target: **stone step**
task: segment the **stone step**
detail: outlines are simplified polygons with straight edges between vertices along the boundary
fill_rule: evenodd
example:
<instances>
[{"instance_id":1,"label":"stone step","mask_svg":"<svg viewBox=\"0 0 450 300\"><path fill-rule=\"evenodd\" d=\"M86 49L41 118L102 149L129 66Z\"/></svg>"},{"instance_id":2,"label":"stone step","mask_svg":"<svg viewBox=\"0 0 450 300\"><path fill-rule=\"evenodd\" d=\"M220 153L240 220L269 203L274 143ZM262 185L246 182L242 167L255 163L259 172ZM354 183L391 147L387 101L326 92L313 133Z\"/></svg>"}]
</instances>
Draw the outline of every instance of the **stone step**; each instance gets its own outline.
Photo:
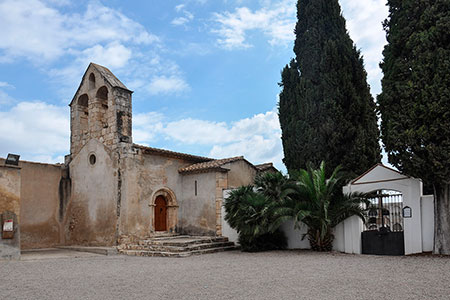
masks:
<instances>
[{"instance_id":1,"label":"stone step","mask_svg":"<svg viewBox=\"0 0 450 300\"><path fill-rule=\"evenodd\" d=\"M171 245L160 245L156 244L150 245L140 245L132 244L124 246L124 250L144 250L151 251L174 252L180 252L200 250L204 249L213 248L223 247L234 246L234 242L225 241L220 242L210 242L199 244L190 244L186 246L182 246L178 245L175 246Z\"/></svg>"},{"instance_id":2,"label":"stone step","mask_svg":"<svg viewBox=\"0 0 450 300\"><path fill-rule=\"evenodd\" d=\"M171 236L155 236L142 240L145 241L156 241L167 240L171 240L183 238L188 238L191 236L185 235L173 235Z\"/></svg>"},{"instance_id":3,"label":"stone step","mask_svg":"<svg viewBox=\"0 0 450 300\"><path fill-rule=\"evenodd\" d=\"M116 247L105 247L85 246L57 246L56 248L69 250L81 252L85 252L98 254L105 255L117 255L118 251Z\"/></svg>"},{"instance_id":4,"label":"stone step","mask_svg":"<svg viewBox=\"0 0 450 300\"><path fill-rule=\"evenodd\" d=\"M188 247L189 245L200 244L211 243L224 242L228 242L228 237L202 237L182 236L179 237L170 239L150 239L139 242L139 245L156 245L167 246Z\"/></svg>"},{"instance_id":5,"label":"stone step","mask_svg":"<svg viewBox=\"0 0 450 300\"><path fill-rule=\"evenodd\" d=\"M227 251L239 249L233 245L233 246L221 247L212 248L180 252L157 251L143 250L119 250L119 253L132 256L139 256L160 257L188 257L194 255L199 255Z\"/></svg>"},{"instance_id":6,"label":"stone step","mask_svg":"<svg viewBox=\"0 0 450 300\"><path fill-rule=\"evenodd\" d=\"M151 238L171 238L176 237L174 238L181 236L179 233L160 232L159 232L154 232L148 237Z\"/></svg>"}]
</instances>

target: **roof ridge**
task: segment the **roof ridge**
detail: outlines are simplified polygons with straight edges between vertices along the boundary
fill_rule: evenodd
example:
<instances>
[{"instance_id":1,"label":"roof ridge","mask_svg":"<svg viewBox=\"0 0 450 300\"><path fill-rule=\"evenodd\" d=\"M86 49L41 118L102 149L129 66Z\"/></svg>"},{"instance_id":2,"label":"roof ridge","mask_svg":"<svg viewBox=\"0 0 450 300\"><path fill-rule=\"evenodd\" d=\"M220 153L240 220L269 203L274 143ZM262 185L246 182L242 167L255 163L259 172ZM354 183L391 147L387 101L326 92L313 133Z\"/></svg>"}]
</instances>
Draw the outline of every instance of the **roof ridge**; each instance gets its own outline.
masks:
<instances>
[{"instance_id":1,"label":"roof ridge","mask_svg":"<svg viewBox=\"0 0 450 300\"><path fill-rule=\"evenodd\" d=\"M233 157L218 159L214 159L210 161L202 162L197 163L180 168L179 171L181 173L194 171L205 170L217 169L221 169L225 170L225 169L221 167L225 164L240 160L245 160L244 156L237 156Z\"/></svg>"},{"instance_id":2,"label":"roof ridge","mask_svg":"<svg viewBox=\"0 0 450 300\"><path fill-rule=\"evenodd\" d=\"M92 65L102 74L109 83L112 87L117 87L130 91L114 74L113 72L106 67L92 62L90 62L90 65ZM106 75L105 73L104 75L102 71L106 71ZM113 78L109 78L110 75Z\"/></svg>"},{"instance_id":3,"label":"roof ridge","mask_svg":"<svg viewBox=\"0 0 450 300\"><path fill-rule=\"evenodd\" d=\"M195 163L195 164L209 161L213 161L214 159L212 158L201 156L178 152L165 149L146 146L137 144L133 144L134 147L138 148L152 152L172 156L187 158L198 160L200 160L201 161Z\"/></svg>"}]
</instances>

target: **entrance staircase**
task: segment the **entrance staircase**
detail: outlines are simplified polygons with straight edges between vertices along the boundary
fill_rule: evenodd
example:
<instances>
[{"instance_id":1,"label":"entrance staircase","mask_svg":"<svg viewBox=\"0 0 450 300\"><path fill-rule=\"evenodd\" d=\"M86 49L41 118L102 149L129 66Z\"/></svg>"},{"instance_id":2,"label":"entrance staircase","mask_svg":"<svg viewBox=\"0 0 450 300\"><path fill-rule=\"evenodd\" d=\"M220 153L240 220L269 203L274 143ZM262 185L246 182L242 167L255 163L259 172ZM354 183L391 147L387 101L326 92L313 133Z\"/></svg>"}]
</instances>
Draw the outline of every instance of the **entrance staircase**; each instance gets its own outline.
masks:
<instances>
[{"instance_id":1,"label":"entrance staircase","mask_svg":"<svg viewBox=\"0 0 450 300\"><path fill-rule=\"evenodd\" d=\"M171 257L187 257L191 256L237 249L234 243L229 241L227 237L195 236L168 234L164 234L151 237L146 239L124 243L122 242L118 247L118 253L133 256L148 256Z\"/></svg>"}]
</instances>

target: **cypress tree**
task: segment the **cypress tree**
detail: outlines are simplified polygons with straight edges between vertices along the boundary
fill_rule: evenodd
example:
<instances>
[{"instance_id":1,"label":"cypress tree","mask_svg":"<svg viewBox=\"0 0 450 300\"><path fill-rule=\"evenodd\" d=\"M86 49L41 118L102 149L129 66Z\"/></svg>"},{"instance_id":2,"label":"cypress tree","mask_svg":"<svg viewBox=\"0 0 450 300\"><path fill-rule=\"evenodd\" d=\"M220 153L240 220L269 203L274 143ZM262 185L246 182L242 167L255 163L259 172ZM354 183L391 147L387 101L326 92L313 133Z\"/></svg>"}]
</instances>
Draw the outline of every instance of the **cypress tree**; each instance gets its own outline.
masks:
<instances>
[{"instance_id":1,"label":"cypress tree","mask_svg":"<svg viewBox=\"0 0 450 300\"><path fill-rule=\"evenodd\" d=\"M367 75L363 66L363 60L346 31L345 22L337 0L299 0L297 4L297 15L298 19L295 30L296 37L294 51L296 57L283 69L279 105L279 114L284 152L284 162L289 172L305 167L309 161L318 166L321 161L326 161L330 173L339 165L352 176L362 173L380 160L379 134L374 102L366 79Z\"/></svg>"},{"instance_id":2,"label":"cypress tree","mask_svg":"<svg viewBox=\"0 0 450 300\"><path fill-rule=\"evenodd\" d=\"M388 42L383 51L384 59L380 66L384 75L382 81L382 92L378 97L379 108L382 119L381 127L382 139L389 157L389 162L405 173L423 180L434 187L435 205L435 222L434 253L450 254L450 46L450 0L388 0L390 14L384 24Z\"/></svg>"}]
</instances>

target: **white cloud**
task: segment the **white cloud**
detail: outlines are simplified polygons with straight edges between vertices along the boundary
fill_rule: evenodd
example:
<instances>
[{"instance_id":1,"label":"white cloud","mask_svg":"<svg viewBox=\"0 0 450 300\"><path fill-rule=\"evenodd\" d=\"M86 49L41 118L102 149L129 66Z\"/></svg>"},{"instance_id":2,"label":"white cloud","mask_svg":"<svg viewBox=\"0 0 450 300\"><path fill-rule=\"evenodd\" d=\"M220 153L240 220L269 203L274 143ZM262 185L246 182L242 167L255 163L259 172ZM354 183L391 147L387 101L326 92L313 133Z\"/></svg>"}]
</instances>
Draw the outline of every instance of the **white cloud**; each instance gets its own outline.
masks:
<instances>
[{"instance_id":1,"label":"white cloud","mask_svg":"<svg viewBox=\"0 0 450 300\"><path fill-rule=\"evenodd\" d=\"M0 81L0 105L5 105L10 104L10 105L16 102L16 100L4 91L1 89L4 88L15 89L15 87L7 82Z\"/></svg>"},{"instance_id":2,"label":"white cloud","mask_svg":"<svg viewBox=\"0 0 450 300\"><path fill-rule=\"evenodd\" d=\"M12 104L16 102L16 100L5 92L0 89L0 105Z\"/></svg>"},{"instance_id":3,"label":"white cloud","mask_svg":"<svg viewBox=\"0 0 450 300\"><path fill-rule=\"evenodd\" d=\"M184 80L184 79L174 75L169 77L162 75L164 76L157 76L153 77L148 87L149 93L153 95L160 94L175 94L179 93L183 91L189 90L189 86Z\"/></svg>"},{"instance_id":4,"label":"white cloud","mask_svg":"<svg viewBox=\"0 0 450 300\"><path fill-rule=\"evenodd\" d=\"M71 4L70 0L44 0L44 1L54 5L61 6L67 6Z\"/></svg>"},{"instance_id":5,"label":"white cloud","mask_svg":"<svg viewBox=\"0 0 450 300\"><path fill-rule=\"evenodd\" d=\"M11 60L16 57L26 57L31 61L38 64L49 61L55 60L74 49L82 49L92 47L98 44L117 42L124 42L138 44L149 44L159 41L158 37L147 32L143 26L119 12L104 6L95 2L88 4L86 11L82 14L65 14L51 7L47 3L37 0L5 0L0 3L0 52L1 61Z\"/></svg>"},{"instance_id":6,"label":"white cloud","mask_svg":"<svg viewBox=\"0 0 450 300\"><path fill-rule=\"evenodd\" d=\"M175 5L175 10L178 12L182 10L185 6L185 4L180 4L176 6Z\"/></svg>"},{"instance_id":7,"label":"white cloud","mask_svg":"<svg viewBox=\"0 0 450 300\"><path fill-rule=\"evenodd\" d=\"M174 19L171 22L172 25L177 25L175 26L183 25L189 22L190 20L184 17L178 17Z\"/></svg>"},{"instance_id":8,"label":"white cloud","mask_svg":"<svg viewBox=\"0 0 450 300\"><path fill-rule=\"evenodd\" d=\"M171 23L173 25L177 26L184 25L186 24L194 19L194 15L190 12L188 10L184 9L185 5L184 4L180 4L175 7L175 9L177 12L181 12L185 15L182 17L178 17L172 20Z\"/></svg>"},{"instance_id":9,"label":"white cloud","mask_svg":"<svg viewBox=\"0 0 450 300\"><path fill-rule=\"evenodd\" d=\"M218 143L225 143L233 141L233 137L229 135L230 131L226 123L222 122L221 123L189 118L169 123L163 131L172 139L188 144L200 144L204 145Z\"/></svg>"},{"instance_id":10,"label":"white cloud","mask_svg":"<svg viewBox=\"0 0 450 300\"><path fill-rule=\"evenodd\" d=\"M219 27L212 30L220 37L216 40L219 45L227 49L245 49L253 46L249 39L249 34L253 31L263 32L271 45L284 45L295 40L293 32L296 20L296 0L264 0L259 1L261 8L253 11L247 7L241 7L232 12L214 13L215 21L219 23ZM382 75L378 65L382 59L382 51L386 42L385 33L382 28L382 23L388 15L388 8L385 0L369 0L365 1L355 0L339 0L346 20L347 28L351 37L363 54L369 82L374 95L380 92L380 82Z\"/></svg>"},{"instance_id":11,"label":"white cloud","mask_svg":"<svg viewBox=\"0 0 450 300\"><path fill-rule=\"evenodd\" d=\"M277 114L274 110L263 114L259 114L228 124L224 122L216 122L194 119L185 119L177 121L167 122L164 115L158 112L138 113L133 116L133 141L138 144L153 145L160 138L173 141L177 143L201 145L209 149L209 156L219 158L243 155L251 162L256 164L272 161L279 168L285 170L282 161L281 133ZM70 133L69 114L68 108L48 104L41 102L20 102L7 111L0 111L0 157L10 152L21 154L23 159L28 160L46 162L63 162L63 155L69 152Z\"/></svg>"},{"instance_id":12,"label":"white cloud","mask_svg":"<svg viewBox=\"0 0 450 300\"><path fill-rule=\"evenodd\" d=\"M111 68L120 68L126 65L130 59L132 54L131 50L123 45L117 42L112 43L105 46L100 45L96 45L90 48L88 48L82 51L78 60L83 64L81 65L86 65L90 62L95 62L99 64L107 66Z\"/></svg>"},{"instance_id":13,"label":"white cloud","mask_svg":"<svg viewBox=\"0 0 450 300\"><path fill-rule=\"evenodd\" d=\"M276 167L280 170L284 170L285 168L282 162L283 154L280 136L267 137L267 138L259 135L255 135L247 139L226 145L215 145L210 152L209 157L230 157L242 155L253 164L257 164L269 162L273 162Z\"/></svg>"},{"instance_id":14,"label":"white cloud","mask_svg":"<svg viewBox=\"0 0 450 300\"><path fill-rule=\"evenodd\" d=\"M11 152L21 154L23 159L33 160L46 157L45 161L50 162L54 162L59 155L58 153L67 154L69 150L70 133L69 112L68 107L62 107L51 105L41 102L20 102L7 111L0 111L0 157Z\"/></svg>"},{"instance_id":15,"label":"white cloud","mask_svg":"<svg viewBox=\"0 0 450 300\"><path fill-rule=\"evenodd\" d=\"M0 81L0 88L4 87L9 88L14 88L14 86L6 82L4 82Z\"/></svg>"},{"instance_id":16,"label":"white cloud","mask_svg":"<svg viewBox=\"0 0 450 300\"><path fill-rule=\"evenodd\" d=\"M376 94L381 91L380 82L382 75L379 65L382 59L382 52L386 42L385 33L382 27L382 22L388 17L388 8L385 0L368 0L364 1L352 0L340 0L343 14L347 21L347 28L351 37L361 51L364 57L365 65L368 76L368 81L371 86L372 94Z\"/></svg>"},{"instance_id":17,"label":"white cloud","mask_svg":"<svg viewBox=\"0 0 450 300\"><path fill-rule=\"evenodd\" d=\"M189 85L182 79L178 65L170 59L162 58L158 56L165 51L162 41L155 35L148 32L145 27L116 10L105 6L96 1L90 1L82 13L65 13L60 7L66 4L71 5L63 0L5 0L0 3L0 62L17 62L19 58L24 58L39 66L43 72L49 75L56 86L61 97L65 101L73 95L74 89L78 84L83 73L90 62L94 62L108 67L127 84L127 80L137 87L149 86L153 89L146 88L142 90L151 94L177 92L188 89ZM180 7L187 19L192 20L194 16ZM58 59L58 67L50 67Z\"/></svg>"},{"instance_id":18,"label":"white cloud","mask_svg":"<svg viewBox=\"0 0 450 300\"><path fill-rule=\"evenodd\" d=\"M163 128L163 124L162 122L164 118L162 114L155 112L150 112L146 113L141 113L133 115L133 142L139 144L144 145L148 145L155 140L157 135L160 134Z\"/></svg>"},{"instance_id":19,"label":"white cloud","mask_svg":"<svg viewBox=\"0 0 450 300\"><path fill-rule=\"evenodd\" d=\"M255 164L269 162L273 162L278 169L285 170L282 160L283 154L281 140L281 131L276 110L274 110L259 114L230 123L224 122L214 122L205 120L188 118L175 121L167 121L164 115L159 113L153 112L135 115L133 123L133 141L139 144L154 145L160 139L185 145L194 145L203 147L209 151L208 156L216 158L230 157L243 155L251 162Z\"/></svg>"},{"instance_id":20,"label":"white cloud","mask_svg":"<svg viewBox=\"0 0 450 300\"><path fill-rule=\"evenodd\" d=\"M212 31L222 37L217 39L218 44L227 49L248 48L253 46L247 40L248 32L257 30L262 32L269 38L268 42L272 45L280 44L285 45L294 40L294 29L296 20L295 17L296 8L294 0L282 0L277 2L267 1L263 1L263 8L253 11L246 7L237 8L234 13L228 12L214 14L215 21L219 23L219 27Z\"/></svg>"},{"instance_id":21,"label":"white cloud","mask_svg":"<svg viewBox=\"0 0 450 300\"><path fill-rule=\"evenodd\" d=\"M284 169L282 161L281 131L276 110L263 113L228 124L224 122L214 122L189 118L168 123L160 131L171 139L186 144L198 144L211 147L209 156L219 158L243 155L253 163L262 163L272 161L279 168Z\"/></svg>"}]
</instances>

